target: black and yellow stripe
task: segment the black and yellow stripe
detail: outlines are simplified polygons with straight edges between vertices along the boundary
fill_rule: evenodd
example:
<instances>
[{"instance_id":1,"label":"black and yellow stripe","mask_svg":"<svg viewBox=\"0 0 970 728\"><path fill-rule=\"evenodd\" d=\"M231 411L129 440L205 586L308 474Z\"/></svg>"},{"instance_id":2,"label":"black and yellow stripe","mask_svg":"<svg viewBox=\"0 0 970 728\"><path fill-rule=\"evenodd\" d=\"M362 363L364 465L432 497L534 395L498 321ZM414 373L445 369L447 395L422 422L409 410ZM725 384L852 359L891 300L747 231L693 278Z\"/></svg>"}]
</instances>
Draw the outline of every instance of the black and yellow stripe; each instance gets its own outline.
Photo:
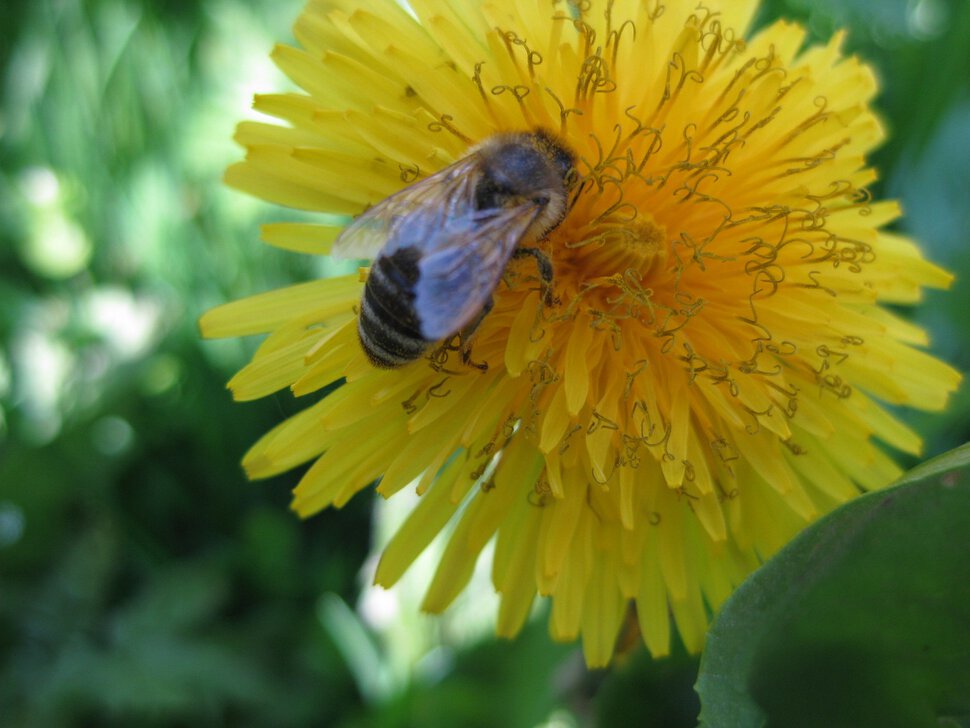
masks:
<instances>
[{"instance_id":1,"label":"black and yellow stripe","mask_svg":"<svg viewBox=\"0 0 970 728\"><path fill-rule=\"evenodd\" d=\"M396 368L420 358L432 343L421 336L420 323L414 308L415 291L420 275L418 264L420 254L415 246L401 247L389 256L379 256L372 267L364 289L358 326L358 332L363 349L371 362L379 368Z\"/></svg>"}]
</instances>

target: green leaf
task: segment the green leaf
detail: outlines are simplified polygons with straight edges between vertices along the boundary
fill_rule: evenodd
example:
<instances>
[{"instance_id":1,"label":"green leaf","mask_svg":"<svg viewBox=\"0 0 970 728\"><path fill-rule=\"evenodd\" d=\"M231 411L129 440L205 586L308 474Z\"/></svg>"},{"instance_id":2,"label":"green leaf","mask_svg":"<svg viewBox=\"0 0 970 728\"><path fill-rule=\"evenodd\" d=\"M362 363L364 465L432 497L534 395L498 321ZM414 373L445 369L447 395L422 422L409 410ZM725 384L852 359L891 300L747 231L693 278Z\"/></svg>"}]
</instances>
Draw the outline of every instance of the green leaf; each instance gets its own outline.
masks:
<instances>
[{"instance_id":1,"label":"green leaf","mask_svg":"<svg viewBox=\"0 0 970 728\"><path fill-rule=\"evenodd\" d=\"M917 467L892 488L863 496L832 513L809 528L748 579L727 602L710 630L696 688L702 701L702 727L798 726L936 726L965 721L970 714L970 443Z\"/></svg>"}]
</instances>

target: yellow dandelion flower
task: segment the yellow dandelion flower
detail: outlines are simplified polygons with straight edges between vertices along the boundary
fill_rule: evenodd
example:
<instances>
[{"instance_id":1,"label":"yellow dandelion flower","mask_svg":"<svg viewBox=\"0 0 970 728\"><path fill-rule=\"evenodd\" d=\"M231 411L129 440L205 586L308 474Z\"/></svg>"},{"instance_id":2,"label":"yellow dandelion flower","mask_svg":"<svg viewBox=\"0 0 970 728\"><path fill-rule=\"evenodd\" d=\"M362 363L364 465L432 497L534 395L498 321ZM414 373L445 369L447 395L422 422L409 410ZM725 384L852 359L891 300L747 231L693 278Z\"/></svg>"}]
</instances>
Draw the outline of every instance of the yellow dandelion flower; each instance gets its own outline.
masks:
<instances>
[{"instance_id":1,"label":"yellow dandelion flower","mask_svg":"<svg viewBox=\"0 0 970 728\"><path fill-rule=\"evenodd\" d=\"M411 13L392 0L311 0L294 27L300 48L279 46L274 61L306 92L257 96L254 107L284 124L242 122L236 137L248 154L227 172L227 183L272 202L319 212L353 215L468 156L470 148L500 132L548 130L576 155L568 213L537 245L553 267L549 296L532 260L512 259L495 288L492 307L471 337L467 358L450 339L408 365L391 370L373 367L358 341L357 322L365 272L264 293L211 310L200 323L206 337L269 334L251 360L228 384L237 399L248 401L288 387L298 398L339 382L342 386L263 436L243 459L249 476L261 479L313 461L295 489L294 508L302 517L344 502L376 480L384 498L411 485L423 498L382 555L375 581L390 588L439 531L448 530L448 542L423 606L443 611L464 587L484 546L495 538L492 580L501 597L497 632L510 637L522 627L537 594L551 598L550 630L556 640L581 638L589 665L606 664L631 603L647 647L655 656L668 653L672 619L689 650L699 650L710 614L748 573L814 518L865 490L883 487L900 473L882 446L918 454L922 442L885 405L940 409L959 382L958 372L917 348L927 345L926 334L882 305L917 302L923 287L947 287L951 276L922 257L915 242L885 228L901 214L897 202L871 200L866 155L885 137L869 103L878 88L870 67L840 53L841 34L822 47L804 48L805 29L783 21L746 36L757 0L620 0L605 2L410 0ZM340 227L284 222L263 228L267 243L293 250L327 256Z\"/></svg>"}]
</instances>

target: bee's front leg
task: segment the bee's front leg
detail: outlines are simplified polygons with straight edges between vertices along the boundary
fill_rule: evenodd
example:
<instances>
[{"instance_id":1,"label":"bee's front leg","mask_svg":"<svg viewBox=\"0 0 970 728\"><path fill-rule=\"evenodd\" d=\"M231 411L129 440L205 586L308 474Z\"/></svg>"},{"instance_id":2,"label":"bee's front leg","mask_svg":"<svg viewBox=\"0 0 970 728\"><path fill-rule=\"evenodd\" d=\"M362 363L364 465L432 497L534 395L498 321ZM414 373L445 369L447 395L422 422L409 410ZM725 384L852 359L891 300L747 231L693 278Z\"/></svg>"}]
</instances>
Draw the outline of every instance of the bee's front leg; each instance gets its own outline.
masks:
<instances>
[{"instance_id":1,"label":"bee's front leg","mask_svg":"<svg viewBox=\"0 0 970 728\"><path fill-rule=\"evenodd\" d=\"M536 262L537 268L542 282L543 296L544 303L548 306L552 306L556 302L553 292L552 281L553 283L554 272L552 264L549 258L544 252L537 248L529 247L519 247L514 250L512 257L518 259L525 257L532 257Z\"/></svg>"},{"instance_id":2,"label":"bee's front leg","mask_svg":"<svg viewBox=\"0 0 970 728\"><path fill-rule=\"evenodd\" d=\"M471 359L471 350L470 346L463 346L461 352L462 362L467 366L473 367L483 372L488 371L489 367L488 363L486 361L476 362Z\"/></svg>"},{"instance_id":3,"label":"bee's front leg","mask_svg":"<svg viewBox=\"0 0 970 728\"><path fill-rule=\"evenodd\" d=\"M471 359L471 339L481 323L494 306L494 299L490 296L478 316L466 326L458 332L458 346L461 353L461 358L464 365L474 367L484 372L488 370L488 362L476 362Z\"/></svg>"}]
</instances>

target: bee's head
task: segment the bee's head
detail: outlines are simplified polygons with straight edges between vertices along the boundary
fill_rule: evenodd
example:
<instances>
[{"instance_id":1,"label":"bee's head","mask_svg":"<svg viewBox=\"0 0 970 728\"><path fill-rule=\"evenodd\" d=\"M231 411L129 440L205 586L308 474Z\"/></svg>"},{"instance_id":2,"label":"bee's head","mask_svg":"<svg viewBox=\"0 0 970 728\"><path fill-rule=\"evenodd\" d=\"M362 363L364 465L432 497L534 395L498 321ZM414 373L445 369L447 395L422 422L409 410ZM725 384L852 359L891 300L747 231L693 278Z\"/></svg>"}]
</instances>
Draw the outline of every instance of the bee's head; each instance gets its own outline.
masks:
<instances>
[{"instance_id":1,"label":"bee's head","mask_svg":"<svg viewBox=\"0 0 970 728\"><path fill-rule=\"evenodd\" d=\"M575 159L571 151L549 132L540 129L532 132L522 132L497 135L486 140L474 150L480 161L481 177L475 187L475 202L477 209L503 208L529 202L539 205L539 213L528 236L541 237L563 220L566 206L567 181L574 166Z\"/></svg>"},{"instance_id":2,"label":"bee's head","mask_svg":"<svg viewBox=\"0 0 970 728\"><path fill-rule=\"evenodd\" d=\"M549 132L541 129L532 132L523 132L497 136L480 145L477 149L482 158L485 185L500 194L509 197L534 197L538 194L546 196L561 194L565 187L567 178L575 163L573 153Z\"/></svg>"},{"instance_id":3,"label":"bee's head","mask_svg":"<svg viewBox=\"0 0 970 728\"><path fill-rule=\"evenodd\" d=\"M553 134L547 130L539 128L530 135L533 139L535 147L543 154L564 183L568 180L570 173L574 170L576 161L575 156L569 148Z\"/></svg>"}]
</instances>

